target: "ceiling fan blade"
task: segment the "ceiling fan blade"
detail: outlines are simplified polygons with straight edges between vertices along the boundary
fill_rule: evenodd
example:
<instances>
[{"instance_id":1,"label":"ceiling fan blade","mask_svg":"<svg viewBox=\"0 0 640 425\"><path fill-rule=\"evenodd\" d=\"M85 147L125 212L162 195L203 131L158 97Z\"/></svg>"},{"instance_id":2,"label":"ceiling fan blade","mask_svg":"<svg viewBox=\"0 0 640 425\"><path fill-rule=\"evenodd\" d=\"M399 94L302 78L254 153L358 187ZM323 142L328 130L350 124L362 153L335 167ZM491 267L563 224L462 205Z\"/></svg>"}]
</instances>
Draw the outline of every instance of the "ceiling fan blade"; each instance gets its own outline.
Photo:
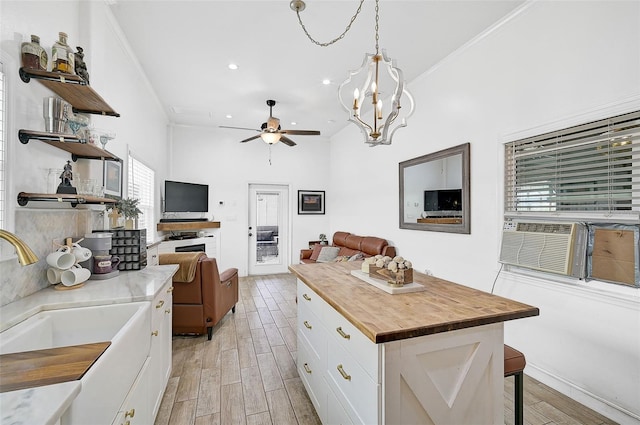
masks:
<instances>
[{"instance_id":1,"label":"ceiling fan blade","mask_svg":"<svg viewBox=\"0 0 640 425\"><path fill-rule=\"evenodd\" d=\"M251 137L240 141L240 143L243 143L254 140L255 139L260 138L260 133L259 135L253 136Z\"/></svg>"},{"instance_id":2,"label":"ceiling fan blade","mask_svg":"<svg viewBox=\"0 0 640 425\"><path fill-rule=\"evenodd\" d=\"M321 135L320 131L306 130L281 130L282 135L283 134L298 135Z\"/></svg>"},{"instance_id":3,"label":"ceiling fan blade","mask_svg":"<svg viewBox=\"0 0 640 425\"><path fill-rule=\"evenodd\" d=\"M261 130L253 128L236 127L228 126L217 126L220 128L237 129L244 130L248 130L260 132Z\"/></svg>"},{"instance_id":4,"label":"ceiling fan blade","mask_svg":"<svg viewBox=\"0 0 640 425\"><path fill-rule=\"evenodd\" d=\"M296 143L287 137L283 135L281 135L280 142L281 142L291 147L296 145Z\"/></svg>"}]
</instances>

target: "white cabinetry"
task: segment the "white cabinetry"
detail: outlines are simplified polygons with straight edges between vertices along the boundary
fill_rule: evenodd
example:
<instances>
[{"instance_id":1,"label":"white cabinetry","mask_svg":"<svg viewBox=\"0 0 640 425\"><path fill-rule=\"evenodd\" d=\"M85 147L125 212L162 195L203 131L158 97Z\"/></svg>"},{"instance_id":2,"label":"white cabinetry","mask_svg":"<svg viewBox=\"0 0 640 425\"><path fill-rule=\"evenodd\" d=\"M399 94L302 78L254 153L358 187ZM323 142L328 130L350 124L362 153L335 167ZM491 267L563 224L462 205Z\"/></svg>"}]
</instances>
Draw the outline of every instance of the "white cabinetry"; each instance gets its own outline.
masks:
<instances>
[{"instance_id":1,"label":"white cabinetry","mask_svg":"<svg viewBox=\"0 0 640 425\"><path fill-rule=\"evenodd\" d=\"M112 424L113 425L143 425L153 423L153 416L151 409L150 398L151 394L148 390L150 367L149 369L150 360L148 357L134 382L117 415Z\"/></svg>"},{"instance_id":2,"label":"white cabinetry","mask_svg":"<svg viewBox=\"0 0 640 425\"><path fill-rule=\"evenodd\" d=\"M172 295L173 287L169 281L160 291L153 301L152 306L150 364L150 377L151 411L154 418L157 413L171 372L172 358Z\"/></svg>"},{"instance_id":3,"label":"white cabinetry","mask_svg":"<svg viewBox=\"0 0 640 425\"><path fill-rule=\"evenodd\" d=\"M298 280L298 367L299 373L322 422L328 424L339 423L372 424L380 423L381 375L379 369L379 346L370 341L343 317L304 284Z\"/></svg>"},{"instance_id":4,"label":"white cabinetry","mask_svg":"<svg viewBox=\"0 0 640 425\"><path fill-rule=\"evenodd\" d=\"M414 337L410 337L376 344L303 282L298 279L298 343L297 362L299 374L322 422L326 424L415 424L419 423L484 424L503 423L503 358L503 322Z\"/></svg>"},{"instance_id":5,"label":"white cabinetry","mask_svg":"<svg viewBox=\"0 0 640 425\"><path fill-rule=\"evenodd\" d=\"M218 237L217 235L211 236L187 239L174 240L162 241L159 246L159 254L176 252L176 248L180 249L186 247L203 244L205 247L205 252L209 258L217 258L219 264L220 260L218 256L219 250L219 244Z\"/></svg>"}]
</instances>

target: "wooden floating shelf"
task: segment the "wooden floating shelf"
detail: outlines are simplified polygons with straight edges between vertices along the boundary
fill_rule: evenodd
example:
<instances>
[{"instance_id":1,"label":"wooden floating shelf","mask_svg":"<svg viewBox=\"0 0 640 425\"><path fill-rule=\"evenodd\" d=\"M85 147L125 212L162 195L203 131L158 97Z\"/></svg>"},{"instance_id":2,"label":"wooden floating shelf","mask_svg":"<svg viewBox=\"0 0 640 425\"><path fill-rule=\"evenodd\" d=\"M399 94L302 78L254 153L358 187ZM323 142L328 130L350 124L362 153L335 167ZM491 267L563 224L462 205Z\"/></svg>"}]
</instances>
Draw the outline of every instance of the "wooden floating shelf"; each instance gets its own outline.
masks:
<instances>
[{"instance_id":1,"label":"wooden floating shelf","mask_svg":"<svg viewBox=\"0 0 640 425\"><path fill-rule=\"evenodd\" d=\"M73 108L74 112L113 116L118 117L121 115L113 110L100 95L93 90L82 78L76 75L45 71L32 69L20 68L19 72L21 80L28 84L31 78L37 79L42 84L71 104Z\"/></svg>"},{"instance_id":2,"label":"wooden floating shelf","mask_svg":"<svg viewBox=\"0 0 640 425\"><path fill-rule=\"evenodd\" d=\"M18 135L21 143L26 144L32 139L41 141L68 152L72 154L72 158L75 162L78 158L93 159L99 159L120 161L120 158L105 150L95 145L87 143L82 143L78 137L74 135L27 130L21 129Z\"/></svg>"},{"instance_id":3,"label":"wooden floating shelf","mask_svg":"<svg viewBox=\"0 0 640 425\"><path fill-rule=\"evenodd\" d=\"M191 221L187 222L161 222L157 224L157 231L174 231L193 230L211 228L220 228L220 222L216 221Z\"/></svg>"},{"instance_id":4,"label":"wooden floating shelf","mask_svg":"<svg viewBox=\"0 0 640 425\"><path fill-rule=\"evenodd\" d=\"M110 198L105 198L86 195L72 194L55 194L33 193L20 192L17 197L17 201L20 206L26 206L29 201L63 202L70 202L74 208L77 204L114 204L118 201Z\"/></svg>"}]
</instances>

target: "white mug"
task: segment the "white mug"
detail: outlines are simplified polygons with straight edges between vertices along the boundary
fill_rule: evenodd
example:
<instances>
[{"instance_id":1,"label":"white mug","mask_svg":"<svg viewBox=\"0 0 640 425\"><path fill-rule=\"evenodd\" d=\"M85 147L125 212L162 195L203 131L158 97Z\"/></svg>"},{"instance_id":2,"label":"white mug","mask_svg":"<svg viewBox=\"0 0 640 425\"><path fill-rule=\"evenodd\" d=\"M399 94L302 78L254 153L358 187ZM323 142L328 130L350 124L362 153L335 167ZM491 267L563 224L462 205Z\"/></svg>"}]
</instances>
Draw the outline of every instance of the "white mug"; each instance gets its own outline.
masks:
<instances>
[{"instance_id":1,"label":"white mug","mask_svg":"<svg viewBox=\"0 0 640 425\"><path fill-rule=\"evenodd\" d=\"M64 270L63 270L56 268L49 268L47 271L47 278L51 285L56 284L61 282L61 277Z\"/></svg>"},{"instance_id":2,"label":"white mug","mask_svg":"<svg viewBox=\"0 0 640 425\"><path fill-rule=\"evenodd\" d=\"M74 264L70 269L63 271L61 278L62 284L66 286L72 286L77 285L84 282L89 279L91 273L88 269L84 268L77 264Z\"/></svg>"},{"instance_id":3,"label":"white mug","mask_svg":"<svg viewBox=\"0 0 640 425\"><path fill-rule=\"evenodd\" d=\"M87 248L83 247L76 243L74 243L73 246L72 252L78 262L82 262L87 260L91 258L92 254L91 250Z\"/></svg>"},{"instance_id":4,"label":"white mug","mask_svg":"<svg viewBox=\"0 0 640 425\"><path fill-rule=\"evenodd\" d=\"M47 263L52 267L64 270L68 269L73 266L76 262L76 257L70 252L69 248L65 246L61 248L56 251L49 254L46 258Z\"/></svg>"}]
</instances>

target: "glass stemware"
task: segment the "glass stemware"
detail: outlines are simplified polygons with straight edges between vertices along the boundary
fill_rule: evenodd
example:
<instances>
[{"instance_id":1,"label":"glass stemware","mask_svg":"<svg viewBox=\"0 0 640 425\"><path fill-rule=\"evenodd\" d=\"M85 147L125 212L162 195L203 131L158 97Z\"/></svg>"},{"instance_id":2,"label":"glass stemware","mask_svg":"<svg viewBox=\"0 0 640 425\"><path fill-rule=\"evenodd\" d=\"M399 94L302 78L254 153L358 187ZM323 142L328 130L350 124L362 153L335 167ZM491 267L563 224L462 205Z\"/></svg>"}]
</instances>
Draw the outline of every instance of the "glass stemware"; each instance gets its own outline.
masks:
<instances>
[{"instance_id":1,"label":"glass stemware","mask_svg":"<svg viewBox=\"0 0 640 425\"><path fill-rule=\"evenodd\" d=\"M89 119L82 115L72 113L68 115L67 123L73 134L76 135L80 132L80 130L89 125Z\"/></svg>"},{"instance_id":2,"label":"glass stemware","mask_svg":"<svg viewBox=\"0 0 640 425\"><path fill-rule=\"evenodd\" d=\"M99 137L99 140L102 146L102 150L106 150L106 144L111 140L115 138L115 134L112 132L102 132Z\"/></svg>"}]
</instances>

